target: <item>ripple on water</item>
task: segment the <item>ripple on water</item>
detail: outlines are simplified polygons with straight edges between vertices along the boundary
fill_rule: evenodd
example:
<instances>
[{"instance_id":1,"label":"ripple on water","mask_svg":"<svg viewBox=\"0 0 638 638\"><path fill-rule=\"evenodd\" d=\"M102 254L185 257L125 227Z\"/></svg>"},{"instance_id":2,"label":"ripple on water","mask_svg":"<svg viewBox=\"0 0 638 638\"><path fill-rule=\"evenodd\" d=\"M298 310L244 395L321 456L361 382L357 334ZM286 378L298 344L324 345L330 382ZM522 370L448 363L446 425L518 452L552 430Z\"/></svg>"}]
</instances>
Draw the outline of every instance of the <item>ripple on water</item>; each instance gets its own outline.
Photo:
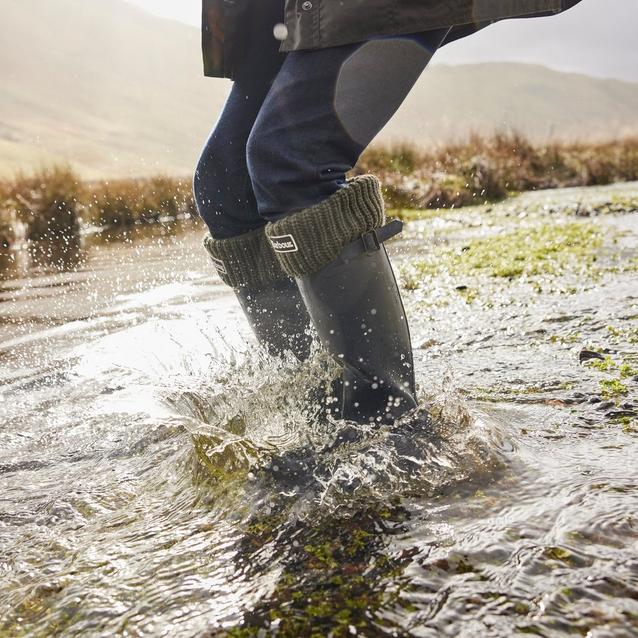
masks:
<instances>
[{"instance_id":1,"label":"ripple on water","mask_svg":"<svg viewBox=\"0 0 638 638\"><path fill-rule=\"evenodd\" d=\"M316 408L317 386L329 386L335 368L320 354L302 367L290 360L276 361L249 347L223 344L206 335L181 337L186 323L173 320L125 332L73 352L54 382L17 389L12 433L27 428L32 439L14 448L15 460L2 459L9 503L3 510L0 535L7 558L3 565L2 630L9 635L167 635L227 635L243 621L247 634L308 635L314 625L322 634L347 635L353 626L361 635L471 636L490 627L494 635L512 636L512 628L541 635L629 625L635 612L637 565L627 554L636 543L635 522L626 505L635 498L633 482L601 467L573 478L575 448L518 435L545 413L518 406L515 411L468 409L448 379L421 399L432 411L429 422L414 414L392 426L364 427L324 419ZM614 468L626 465L626 450L617 449L608 460Z\"/></svg>"}]
</instances>

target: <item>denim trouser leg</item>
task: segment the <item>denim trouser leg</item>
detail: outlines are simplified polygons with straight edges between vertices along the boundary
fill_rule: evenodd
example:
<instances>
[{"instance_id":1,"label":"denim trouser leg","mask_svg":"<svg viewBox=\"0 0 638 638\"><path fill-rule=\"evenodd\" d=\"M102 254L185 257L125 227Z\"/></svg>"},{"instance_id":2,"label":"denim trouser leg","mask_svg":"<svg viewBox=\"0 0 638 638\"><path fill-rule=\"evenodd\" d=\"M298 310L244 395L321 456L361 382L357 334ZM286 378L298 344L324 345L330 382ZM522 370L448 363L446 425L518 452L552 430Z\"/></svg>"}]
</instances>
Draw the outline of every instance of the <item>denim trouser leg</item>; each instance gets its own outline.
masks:
<instances>
[{"instance_id":1,"label":"denim trouser leg","mask_svg":"<svg viewBox=\"0 0 638 638\"><path fill-rule=\"evenodd\" d=\"M333 194L345 181L345 175L355 164L361 153L397 110L445 37L447 29L406 36L374 39L367 42L319 50L300 51L284 54L278 51L279 43L273 36L273 26L282 20L282 0L260 0L251 11L250 42L225 107L201 155L194 179L194 190L199 211L215 239L225 239L243 234L319 202Z\"/></svg>"},{"instance_id":2,"label":"denim trouser leg","mask_svg":"<svg viewBox=\"0 0 638 638\"><path fill-rule=\"evenodd\" d=\"M251 24L246 28L250 35L250 43L237 72L237 76L223 110L201 154L194 177L194 193L199 212L215 239L226 239L257 229L266 223L259 216L246 161L246 147L248 138L264 100L286 56L278 51L280 44L273 35L273 26L283 21L283 5L281 0L258 0L251 12Z\"/></svg>"},{"instance_id":3,"label":"denim trouser leg","mask_svg":"<svg viewBox=\"0 0 638 638\"><path fill-rule=\"evenodd\" d=\"M448 30L444 29L409 36L375 39L362 43L318 50L292 52L288 54L262 106L249 138L247 150L249 170L260 215L268 221L274 221L325 200L345 183L345 175L355 164L361 153L395 113L443 40Z\"/></svg>"}]
</instances>

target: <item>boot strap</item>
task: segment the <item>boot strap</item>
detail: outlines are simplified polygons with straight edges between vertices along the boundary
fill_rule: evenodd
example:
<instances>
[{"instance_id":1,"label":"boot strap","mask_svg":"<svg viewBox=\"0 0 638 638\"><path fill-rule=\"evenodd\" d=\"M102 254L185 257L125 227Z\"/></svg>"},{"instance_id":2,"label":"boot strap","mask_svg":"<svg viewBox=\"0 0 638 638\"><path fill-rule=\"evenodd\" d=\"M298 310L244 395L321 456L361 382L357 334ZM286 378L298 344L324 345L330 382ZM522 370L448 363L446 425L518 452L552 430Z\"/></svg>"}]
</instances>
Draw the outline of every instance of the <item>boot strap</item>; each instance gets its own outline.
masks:
<instances>
[{"instance_id":1,"label":"boot strap","mask_svg":"<svg viewBox=\"0 0 638 638\"><path fill-rule=\"evenodd\" d=\"M348 260L355 258L361 254L373 252L379 249L384 242L403 231L403 221L394 219L378 229L374 229L365 233L359 238L353 242L345 246L339 256L341 259Z\"/></svg>"}]
</instances>

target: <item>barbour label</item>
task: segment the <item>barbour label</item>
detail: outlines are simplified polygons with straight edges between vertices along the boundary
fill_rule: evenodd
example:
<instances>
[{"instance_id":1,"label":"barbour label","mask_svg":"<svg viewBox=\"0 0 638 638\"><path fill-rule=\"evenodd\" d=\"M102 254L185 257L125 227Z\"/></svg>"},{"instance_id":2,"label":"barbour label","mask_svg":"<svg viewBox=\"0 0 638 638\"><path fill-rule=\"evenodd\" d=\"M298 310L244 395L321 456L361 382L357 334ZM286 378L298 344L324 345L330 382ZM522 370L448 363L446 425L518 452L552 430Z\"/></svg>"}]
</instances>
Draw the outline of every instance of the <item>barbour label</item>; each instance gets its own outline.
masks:
<instances>
[{"instance_id":1,"label":"barbour label","mask_svg":"<svg viewBox=\"0 0 638 638\"><path fill-rule=\"evenodd\" d=\"M221 276L221 274L226 275L227 271L224 263L221 259L211 256L211 259L216 269Z\"/></svg>"},{"instance_id":2,"label":"barbour label","mask_svg":"<svg viewBox=\"0 0 638 638\"><path fill-rule=\"evenodd\" d=\"M272 246L275 252L280 253L289 253L298 251L298 247L296 242L293 236L289 234L285 235L269 237Z\"/></svg>"}]
</instances>

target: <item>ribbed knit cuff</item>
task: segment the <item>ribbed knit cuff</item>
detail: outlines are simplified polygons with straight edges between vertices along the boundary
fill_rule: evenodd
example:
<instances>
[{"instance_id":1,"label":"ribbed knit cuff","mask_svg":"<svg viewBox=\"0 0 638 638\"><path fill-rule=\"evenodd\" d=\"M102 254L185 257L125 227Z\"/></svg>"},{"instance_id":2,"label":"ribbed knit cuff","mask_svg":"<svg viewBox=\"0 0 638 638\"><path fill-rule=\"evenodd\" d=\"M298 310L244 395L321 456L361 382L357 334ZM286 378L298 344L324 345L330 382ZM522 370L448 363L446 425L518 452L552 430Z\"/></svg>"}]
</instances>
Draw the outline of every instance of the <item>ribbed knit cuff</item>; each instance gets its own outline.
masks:
<instances>
[{"instance_id":1,"label":"ribbed knit cuff","mask_svg":"<svg viewBox=\"0 0 638 638\"><path fill-rule=\"evenodd\" d=\"M383 225L385 218L383 200L379 180L371 174L354 178L327 199L315 205L266 226L266 234L283 269L292 277L304 276L320 270L324 266L338 257L343 248L367 232Z\"/></svg>"},{"instance_id":2,"label":"ribbed knit cuff","mask_svg":"<svg viewBox=\"0 0 638 638\"><path fill-rule=\"evenodd\" d=\"M222 281L233 288L255 288L271 284L287 277L276 257L270 244L265 235L264 227L256 230L233 238L218 240L209 235L205 237L204 244Z\"/></svg>"}]
</instances>

